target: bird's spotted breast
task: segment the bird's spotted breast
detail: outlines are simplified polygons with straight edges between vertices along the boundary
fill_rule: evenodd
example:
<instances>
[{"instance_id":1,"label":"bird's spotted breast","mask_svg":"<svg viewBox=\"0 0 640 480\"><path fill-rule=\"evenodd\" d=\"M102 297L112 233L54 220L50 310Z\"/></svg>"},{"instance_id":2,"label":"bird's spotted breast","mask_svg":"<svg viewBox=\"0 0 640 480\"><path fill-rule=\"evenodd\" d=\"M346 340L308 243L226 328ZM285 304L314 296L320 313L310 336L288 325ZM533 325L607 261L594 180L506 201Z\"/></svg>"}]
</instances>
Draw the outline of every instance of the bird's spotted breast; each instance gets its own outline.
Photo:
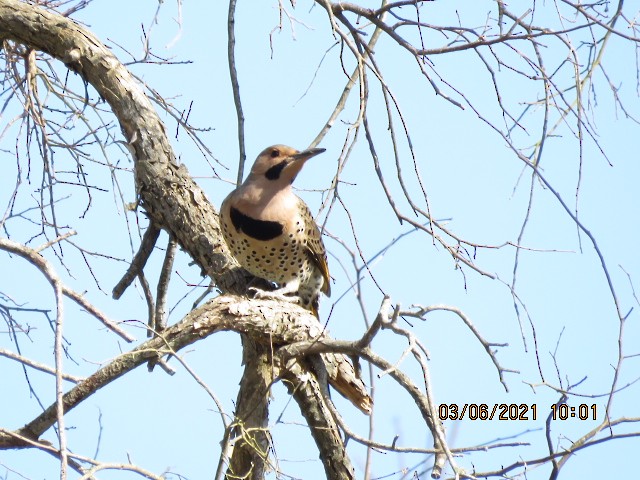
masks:
<instances>
[{"instance_id":1,"label":"bird's spotted breast","mask_svg":"<svg viewBox=\"0 0 640 480\"><path fill-rule=\"evenodd\" d=\"M283 225L278 222L273 221L259 220L255 219L244 214L234 207L230 207L230 215L231 221L236 230L244 233L248 236L257 240L266 241L271 240L283 234Z\"/></svg>"}]
</instances>

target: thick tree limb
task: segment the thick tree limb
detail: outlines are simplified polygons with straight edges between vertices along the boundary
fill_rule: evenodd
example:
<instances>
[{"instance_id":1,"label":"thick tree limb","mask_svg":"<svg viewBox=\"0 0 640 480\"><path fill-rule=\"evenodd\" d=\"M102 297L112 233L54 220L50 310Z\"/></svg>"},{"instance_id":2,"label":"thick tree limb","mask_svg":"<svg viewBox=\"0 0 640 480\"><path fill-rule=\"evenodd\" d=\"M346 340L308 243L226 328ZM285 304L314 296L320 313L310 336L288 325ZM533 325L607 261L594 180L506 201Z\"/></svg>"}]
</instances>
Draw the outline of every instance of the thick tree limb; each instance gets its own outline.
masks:
<instances>
[{"instance_id":1,"label":"thick tree limb","mask_svg":"<svg viewBox=\"0 0 640 480\"><path fill-rule=\"evenodd\" d=\"M270 351L272 346L258 344L251 338L245 335L243 339L244 355L243 362L245 366L236 403L236 414L232 433L234 445L233 451L227 471L227 479L243 478L254 480L262 480L267 469L269 452L271 447L270 436L268 430L268 401L270 388L277 373L272 365Z\"/></svg>"},{"instance_id":2,"label":"thick tree limb","mask_svg":"<svg viewBox=\"0 0 640 480\"><path fill-rule=\"evenodd\" d=\"M168 328L159 336L149 340L130 351L119 356L87 378L80 382L64 395L63 400L65 413L69 411L105 386L153 358L169 354L174 354L183 348L219 331L233 331L245 335L257 344L266 346L270 349L290 343L329 337L322 333L323 329L316 317L301 307L272 300L249 300L243 297L228 295L222 295L191 312L180 322ZM35 441L56 422L55 402L41 414L15 433ZM0 448L24 448L30 445L17 442L14 438L0 434Z\"/></svg>"},{"instance_id":3,"label":"thick tree limb","mask_svg":"<svg viewBox=\"0 0 640 480\"><path fill-rule=\"evenodd\" d=\"M320 451L320 457L325 470L326 478L334 480L353 480L355 476L355 471L344 449L344 441L340 435L338 426L326 401L326 395L322 395L323 386L314 375L310 375L308 369L303 368L298 361L287 362L287 368L283 370L284 383L297 402Z\"/></svg>"}]
</instances>

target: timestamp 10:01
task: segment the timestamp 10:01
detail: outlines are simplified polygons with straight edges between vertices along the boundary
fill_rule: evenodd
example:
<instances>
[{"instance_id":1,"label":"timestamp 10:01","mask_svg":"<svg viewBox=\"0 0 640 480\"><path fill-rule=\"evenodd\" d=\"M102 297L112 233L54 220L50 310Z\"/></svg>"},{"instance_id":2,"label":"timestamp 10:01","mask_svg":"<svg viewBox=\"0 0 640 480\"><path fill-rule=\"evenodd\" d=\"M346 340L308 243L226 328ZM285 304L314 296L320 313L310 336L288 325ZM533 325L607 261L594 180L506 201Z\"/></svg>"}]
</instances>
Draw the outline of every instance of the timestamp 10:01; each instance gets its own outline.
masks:
<instances>
[{"instance_id":1,"label":"timestamp 10:01","mask_svg":"<svg viewBox=\"0 0 640 480\"><path fill-rule=\"evenodd\" d=\"M480 420L518 420L522 421L533 420L537 420L538 404L493 404L493 407L486 404L440 404L438 408L438 415L440 420L463 420L468 419L473 421ZM597 420L597 404L581 404L576 407L565 404L551 404L549 415L553 421L558 420L562 421L576 418L584 421L590 419Z\"/></svg>"},{"instance_id":2,"label":"timestamp 10:01","mask_svg":"<svg viewBox=\"0 0 640 480\"><path fill-rule=\"evenodd\" d=\"M589 405L585 404L581 404L576 407L565 404L553 404L551 407L552 420L564 420L577 418L581 420L597 420L597 405L593 404Z\"/></svg>"}]
</instances>

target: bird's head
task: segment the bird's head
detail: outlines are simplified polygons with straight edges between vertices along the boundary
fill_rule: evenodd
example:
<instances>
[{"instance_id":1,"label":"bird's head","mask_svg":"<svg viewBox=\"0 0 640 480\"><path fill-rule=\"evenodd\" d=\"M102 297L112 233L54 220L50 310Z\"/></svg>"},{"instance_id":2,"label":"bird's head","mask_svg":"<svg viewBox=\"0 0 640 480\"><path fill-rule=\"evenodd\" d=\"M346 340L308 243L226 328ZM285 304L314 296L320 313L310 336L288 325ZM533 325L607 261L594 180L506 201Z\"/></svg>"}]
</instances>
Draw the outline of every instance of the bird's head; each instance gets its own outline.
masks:
<instances>
[{"instance_id":1,"label":"bird's head","mask_svg":"<svg viewBox=\"0 0 640 480\"><path fill-rule=\"evenodd\" d=\"M249 178L252 180L261 180L265 179L275 184L286 185L290 185L294 180L307 160L325 151L325 148L311 148L303 151L299 151L291 147L284 145L273 145L263 150L258 156L251 170Z\"/></svg>"}]
</instances>

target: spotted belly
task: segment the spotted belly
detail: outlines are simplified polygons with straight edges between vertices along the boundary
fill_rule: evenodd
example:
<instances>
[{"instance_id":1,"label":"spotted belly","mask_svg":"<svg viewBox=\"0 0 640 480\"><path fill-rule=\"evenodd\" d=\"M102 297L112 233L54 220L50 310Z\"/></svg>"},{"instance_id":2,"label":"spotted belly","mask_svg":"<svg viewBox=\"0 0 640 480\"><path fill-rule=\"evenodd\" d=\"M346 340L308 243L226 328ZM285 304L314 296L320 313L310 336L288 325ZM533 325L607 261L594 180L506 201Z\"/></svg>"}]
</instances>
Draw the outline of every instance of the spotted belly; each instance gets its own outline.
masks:
<instances>
[{"instance_id":1,"label":"spotted belly","mask_svg":"<svg viewBox=\"0 0 640 480\"><path fill-rule=\"evenodd\" d=\"M222 229L224 238L232 254L241 266L254 275L269 281L281 284L285 284L298 278L303 285L311 280L314 268L311 262L304 240L298 239L294 233L287 234L273 225L266 225L259 231L256 225L247 225L241 222L238 229L235 224L231 224L227 221L222 221ZM244 232L248 229L251 236ZM274 224L277 222L268 222Z\"/></svg>"}]
</instances>

